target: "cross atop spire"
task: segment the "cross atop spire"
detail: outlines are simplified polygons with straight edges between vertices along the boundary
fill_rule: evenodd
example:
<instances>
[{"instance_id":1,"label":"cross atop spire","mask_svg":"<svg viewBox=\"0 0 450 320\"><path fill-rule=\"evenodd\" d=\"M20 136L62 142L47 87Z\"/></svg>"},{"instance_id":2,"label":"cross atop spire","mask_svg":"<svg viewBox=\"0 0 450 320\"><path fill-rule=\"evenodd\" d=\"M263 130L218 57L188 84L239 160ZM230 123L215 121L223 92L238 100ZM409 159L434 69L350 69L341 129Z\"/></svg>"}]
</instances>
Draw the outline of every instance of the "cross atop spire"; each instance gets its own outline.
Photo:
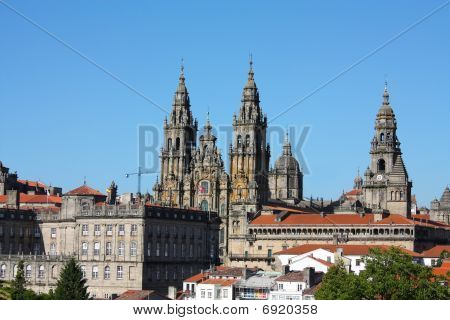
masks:
<instances>
[{"instance_id":1,"label":"cross atop spire","mask_svg":"<svg viewBox=\"0 0 450 320\"><path fill-rule=\"evenodd\" d=\"M185 59L181 58L180 76L179 78L180 82L180 83L184 83L185 79L184 74L184 60Z\"/></svg>"},{"instance_id":2,"label":"cross atop spire","mask_svg":"<svg viewBox=\"0 0 450 320\"><path fill-rule=\"evenodd\" d=\"M387 87L388 85L387 80L385 80L385 83L383 97L383 105L389 105L389 95Z\"/></svg>"},{"instance_id":3,"label":"cross atop spire","mask_svg":"<svg viewBox=\"0 0 450 320\"><path fill-rule=\"evenodd\" d=\"M248 78L249 80L253 80L254 79L253 62L252 55L250 52L249 61L249 67Z\"/></svg>"}]
</instances>

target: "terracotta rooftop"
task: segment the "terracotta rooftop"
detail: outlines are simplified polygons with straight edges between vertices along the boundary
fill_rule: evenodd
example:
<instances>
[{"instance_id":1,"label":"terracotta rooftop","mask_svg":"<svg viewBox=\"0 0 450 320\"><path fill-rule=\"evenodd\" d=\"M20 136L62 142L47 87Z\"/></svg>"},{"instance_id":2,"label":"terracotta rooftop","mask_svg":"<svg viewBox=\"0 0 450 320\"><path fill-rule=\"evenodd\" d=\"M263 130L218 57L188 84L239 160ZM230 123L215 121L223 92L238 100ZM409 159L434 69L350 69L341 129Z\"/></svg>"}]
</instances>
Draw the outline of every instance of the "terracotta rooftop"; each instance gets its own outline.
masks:
<instances>
[{"instance_id":1,"label":"terracotta rooftop","mask_svg":"<svg viewBox=\"0 0 450 320\"><path fill-rule=\"evenodd\" d=\"M236 267L227 267L225 268L216 269L210 273L210 276L219 277L242 277L243 275L243 270L246 268ZM246 269L250 272L256 272L259 270L256 268L248 268Z\"/></svg>"},{"instance_id":2,"label":"terracotta rooftop","mask_svg":"<svg viewBox=\"0 0 450 320\"><path fill-rule=\"evenodd\" d=\"M61 198L62 197L50 195L52 196L42 195L33 195L22 193L20 193L19 198L19 202L22 203L37 203L41 204L48 203L57 204L61 204ZM0 195L0 203L6 203L7 201L7 195Z\"/></svg>"},{"instance_id":3,"label":"terracotta rooftop","mask_svg":"<svg viewBox=\"0 0 450 320\"><path fill-rule=\"evenodd\" d=\"M353 196L360 195L362 194L362 190L360 189L354 189L344 194L347 196Z\"/></svg>"},{"instance_id":4,"label":"terracotta rooftop","mask_svg":"<svg viewBox=\"0 0 450 320\"><path fill-rule=\"evenodd\" d=\"M442 267L437 267L432 269L433 274L446 277L447 280L450 280L450 260L444 260L441 266Z\"/></svg>"},{"instance_id":5,"label":"terracotta rooftop","mask_svg":"<svg viewBox=\"0 0 450 320\"><path fill-rule=\"evenodd\" d=\"M434 247L422 252L422 255L425 257L439 257L443 251L448 251L446 252L450 253L450 245L438 245Z\"/></svg>"},{"instance_id":6,"label":"terracotta rooftop","mask_svg":"<svg viewBox=\"0 0 450 320\"><path fill-rule=\"evenodd\" d=\"M375 248L379 248L382 250L388 250L392 246L384 245L343 245L321 244L306 244L302 245L277 252L276 255L299 255L313 251L317 249L323 249L332 252L336 252L338 248L342 249L344 255L367 255L370 249ZM395 247L400 249L401 251L414 257L420 257L420 254L400 247Z\"/></svg>"},{"instance_id":7,"label":"terracotta rooftop","mask_svg":"<svg viewBox=\"0 0 450 320\"><path fill-rule=\"evenodd\" d=\"M101 192L90 187L86 185L83 185L66 193L66 195L86 195L101 196L105 196L105 195L101 193Z\"/></svg>"},{"instance_id":8,"label":"terracotta rooftop","mask_svg":"<svg viewBox=\"0 0 450 320\"><path fill-rule=\"evenodd\" d=\"M302 282L306 280L304 276L304 272L302 271L291 271L275 279L275 281L280 282Z\"/></svg>"},{"instance_id":9,"label":"terracotta rooftop","mask_svg":"<svg viewBox=\"0 0 450 320\"><path fill-rule=\"evenodd\" d=\"M201 284L211 284L224 286L228 286L232 285L238 281L238 279L213 279L209 278L211 279L207 279L201 282Z\"/></svg>"},{"instance_id":10,"label":"terracotta rooftop","mask_svg":"<svg viewBox=\"0 0 450 320\"><path fill-rule=\"evenodd\" d=\"M445 224L428 220L421 220L409 219L401 215L395 214L391 214L382 220L375 222L375 214L369 214L362 215L356 214L327 214L323 215L317 214L298 214L292 213L280 221L276 221L277 216L276 214L262 215L258 216L250 222L250 226L263 225L271 225L275 226L280 225L366 225L370 224L381 225L389 225L393 224L404 225L419 225L429 227L446 228L450 228L450 226Z\"/></svg>"},{"instance_id":11,"label":"terracotta rooftop","mask_svg":"<svg viewBox=\"0 0 450 320\"><path fill-rule=\"evenodd\" d=\"M171 300L171 299L153 290L128 290L122 294L117 298L114 300Z\"/></svg>"},{"instance_id":12,"label":"terracotta rooftop","mask_svg":"<svg viewBox=\"0 0 450 320\"><path fill-rule=\"evenodd\" d=\"M203 272L192 276L182 281L187 282L193 282L197 283L202 281L203 280L207 278L208 274L207 272Z\"/></svg>"},{"instance_id":13,"label":"terracotta rooftop","mask_svg":"<svg viewBox=\"0 0 450 320\"><path fill-rule=\"evenodd\" d=\"M21 183L19 184L27 185L33 187L38 187L46 189L47 187L44 183L37 181L31 181L18 179L17 182Z\"/></svg>"}]
</instances>

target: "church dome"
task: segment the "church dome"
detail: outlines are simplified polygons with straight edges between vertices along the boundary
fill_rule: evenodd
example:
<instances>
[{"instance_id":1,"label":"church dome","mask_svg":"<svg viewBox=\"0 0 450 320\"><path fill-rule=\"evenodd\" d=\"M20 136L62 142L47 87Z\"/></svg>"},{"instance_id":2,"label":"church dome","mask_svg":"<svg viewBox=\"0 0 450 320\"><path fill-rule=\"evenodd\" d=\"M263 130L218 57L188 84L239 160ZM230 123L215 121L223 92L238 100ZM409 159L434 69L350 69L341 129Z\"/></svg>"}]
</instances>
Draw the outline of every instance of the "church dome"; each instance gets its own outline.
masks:
<instances>
[{"instance_id":1,"label":"church dome","mask_svg":"<svg viewBox=\"0 0 450 320\"><path fill-rule=\"evenodd\" d=\"M385 89L383 93L383 100L382 105L381 105L377 115L378 118L390 118L394 117L394 112L389 102L389 94L387 90L387 87L385 87Z\"/></svg>"},{"instance_id":2,"label":"church dome","mask_svg":"<svg viewBox=\"0 0 450 320\"><path fill-rule=\"evenodd\" d=\"M450 209L450 190L448 186L447 186L442 195L439 204L440 202L440 207L446 209Z\"/></svg>"},{"instance_id":3,"label":"church dome","mask_svg":"<svg viewBox=\"0 0 450 320\"><path fill-rule=\"evenodd\" d=\"M298 162L292 155L291 146L289 142L287 136L285 142L283 146L283 154L276 160L275 165L275 169L277 170L300 171Z\"/></svg>"}]
</instances>

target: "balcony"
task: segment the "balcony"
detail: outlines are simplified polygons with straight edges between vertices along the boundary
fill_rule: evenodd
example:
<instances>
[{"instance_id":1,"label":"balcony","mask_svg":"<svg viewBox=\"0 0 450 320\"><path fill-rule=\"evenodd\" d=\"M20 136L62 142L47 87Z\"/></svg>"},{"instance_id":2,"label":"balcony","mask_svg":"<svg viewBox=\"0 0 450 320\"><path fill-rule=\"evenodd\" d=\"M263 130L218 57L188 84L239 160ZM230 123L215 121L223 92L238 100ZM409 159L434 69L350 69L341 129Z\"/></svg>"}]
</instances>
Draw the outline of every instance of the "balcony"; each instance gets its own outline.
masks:
<instances>
[{"instance_id":1,"label":"balcony","mask_svg":"<svg viewBox=\"0 0 450 320\"><path fill-rule=\"evenodd\" d=\"M240 260L267 261L274 261L274 256L266 254L242 254L231 253L230 252L229 257L231 260Z\"/></svg>"}]
</instances>

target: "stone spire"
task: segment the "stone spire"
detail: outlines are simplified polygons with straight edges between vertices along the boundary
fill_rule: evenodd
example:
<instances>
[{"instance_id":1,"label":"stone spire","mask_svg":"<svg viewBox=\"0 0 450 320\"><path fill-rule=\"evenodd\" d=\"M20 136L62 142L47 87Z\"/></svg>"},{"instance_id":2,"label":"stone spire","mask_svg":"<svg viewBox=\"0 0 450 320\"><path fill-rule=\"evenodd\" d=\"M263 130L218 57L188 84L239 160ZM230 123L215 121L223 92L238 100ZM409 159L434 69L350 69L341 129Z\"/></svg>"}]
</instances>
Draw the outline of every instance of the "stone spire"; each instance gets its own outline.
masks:
<instances>
[{"instance_id":1,"label":"stone spire","mask_svg":"<svg viewBox=\"0 0 450 320\"><path fill-rule=\"evenodd\" d=\"M288 156L292 156L291 146L288 135L288 132L286 132L285 139L283 147L283 155Z\"/></svg>"}]
</instances>

